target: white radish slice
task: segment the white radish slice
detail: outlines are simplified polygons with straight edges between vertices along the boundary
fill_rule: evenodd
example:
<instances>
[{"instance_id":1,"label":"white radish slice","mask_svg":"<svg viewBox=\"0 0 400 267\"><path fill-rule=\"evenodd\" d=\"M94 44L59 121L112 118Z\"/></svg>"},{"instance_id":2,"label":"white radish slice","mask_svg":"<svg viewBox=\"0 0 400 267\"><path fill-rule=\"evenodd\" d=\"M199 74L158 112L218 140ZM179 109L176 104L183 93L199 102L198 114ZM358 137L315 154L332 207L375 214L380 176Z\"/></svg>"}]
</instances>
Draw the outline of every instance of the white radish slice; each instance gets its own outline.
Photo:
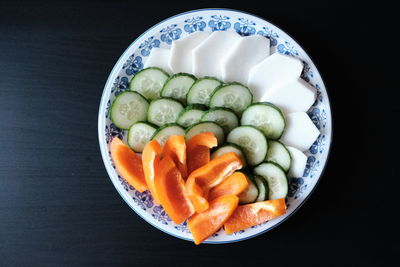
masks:
<instances>
[{"instance_id":1,"label":"white radish slice","mask_svg":"<svg viewBox=\"0 0 400 267\"><path fill-rule=\"evenodd\" d=\"M207 32L196 32L191 34L184 38L177 40L172 43L171 50L171 54L169 64L173 72L176 73L183 72L188 73L192 73L192 50L207 38L211 34Z\"/></svg>"},{"instance_id":2,"label":"white radish slice","mask_svg":"<svg viewBox=\"0 0 400 267\"><path fill-rule=\"evenodd\" d=\"M304 112L294 112L296 113L291 113L286 116L286 128L280 140L285 144L289 146L293 146L301 151L305 151L309 149L309 148L314 142L318 137L320 133L319 131L313 123L308 115Z\"/></svg>"},{"instance_id":3,"label":"white radish slice","mask_svg":"<svg viewBox=\"0 0 400 267\"><path fill-rule=\"evenodd\" d=\"M291 158L291 165L289 169L288 176L290 177L294 177L298 178L303 176L307 161L307 156L302 152L294 147L286 146L290 154Z\"/></svg>"},{"instance_id":4,"label":"white radish slice","mask_svg":"<svg viewBox=\"0 0 400 267\"><path fill-rule=\"evenodd\" d=\"M293 80L297 79L301 74L303 67L302 61L294 57L285 55L279 53L275 53L270 56L266 58L258 64L251 69L249 74L248 85L253 91L254 100L259 101L263 95L274 87L276 87Z\"/></svg>"},{"instance_id":5,"label":"white radish slice","mask_svg":"<svg viewBox=\"0 0 400 267\"><path fill-rule=\"evenodd\" d=\"M222 76L223 82L233 82L235 81L247 85L248 77L250 70L253 66L257 64L267 57L270 53L270 43L269 39L259 35L254 35L252 36L244 37L237 41L233 47L227 55L223 59L221 63Z\"/></svg>"},{"instance_id":6,"label":"white radish slice","mask_svg":"<svg viewBox=\"0 0 400 267\"><path fill-rule=\"evenodd\" d=\"M153 48L147 60L144 65L145 68L150 67L157 67L162 69L170 74L172 73L172 71L169 65L170 51L169 49L159 48Z\"/></svg>"},{"instance_id":7,"label":"white radish slice","mask_svg":"<svg viewBox=\"0 0 400 267\"><path fill-rule=\"evenodd\" d=\"M272 88L268 91L261 97L261 101L267 101L272 103L276 105L280 108L286 113L298 112L302 111L304 112L308 110L316 100L316 89L300 77L289 82L276 87Z\"/></svg>"},{"instance_id":8,"label":"white radish slice","mask_svg":"<svg viewBox=\"0 0 400 267\"><path fill-rule=\"evenodd\" d=\"M231 50L237 40L238 41L242 37L235 32L227 31L217 31L212 33L209 37L193 50L193 74L198 77L211 76L221 80L222 79L221 62L224 56Z\"/></svg>"}]
</instances>

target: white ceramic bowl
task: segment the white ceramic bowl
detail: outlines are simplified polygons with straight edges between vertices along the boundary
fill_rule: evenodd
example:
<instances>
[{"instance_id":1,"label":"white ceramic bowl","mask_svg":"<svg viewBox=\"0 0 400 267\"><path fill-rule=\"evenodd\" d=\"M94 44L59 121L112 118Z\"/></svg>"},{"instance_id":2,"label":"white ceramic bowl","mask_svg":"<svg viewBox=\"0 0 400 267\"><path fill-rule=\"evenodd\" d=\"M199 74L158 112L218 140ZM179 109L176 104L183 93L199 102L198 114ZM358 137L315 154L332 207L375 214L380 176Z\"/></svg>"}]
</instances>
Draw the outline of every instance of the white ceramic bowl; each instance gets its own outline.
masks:
<instances>
[{"instance_id":1,"label":"white ceramic bowl","mask_svg":"<svg viewBox=\"0 0 400 267\"><path fill-rule=\"evenodd\" d=\"M101 100L98 119L98 133L101 152L104 163L110 178L115 187L125 201L139 216L158 229L176 237L191 241L192 238L186 224L176 225L159 205L155 205L149 192L139 193L118 175L110 157L108 143L115 135L126 140L127 131L122 131L113 125L109 118L109 112L110 106L115 96L124 91L129 89L129 80L137 72L142 69L153 47L169 48L172 42L197 31L235 31L242 35L250 35L257 34L262 35L271 40L272 50L300 58L305 65L302 77L318 90L317 100L308 112L310 117L321 133L318 139L306 153L308 157L307 166L303 177L291 178L290 183L287 213L275 219L254 227L227 236L222 229L204 243L224 243L240 241L262 234L280 224L290 216L305 202L316 186L326 165L332 138L332 124L330 104L324 83L316 67L310 58L300 45L286 33L276 26L263 19L244 12L226 9L203 9L182 13L167 19L150 28L141 35L127 48L113 68L106 83Z\"/></svg>"}]
</instances>

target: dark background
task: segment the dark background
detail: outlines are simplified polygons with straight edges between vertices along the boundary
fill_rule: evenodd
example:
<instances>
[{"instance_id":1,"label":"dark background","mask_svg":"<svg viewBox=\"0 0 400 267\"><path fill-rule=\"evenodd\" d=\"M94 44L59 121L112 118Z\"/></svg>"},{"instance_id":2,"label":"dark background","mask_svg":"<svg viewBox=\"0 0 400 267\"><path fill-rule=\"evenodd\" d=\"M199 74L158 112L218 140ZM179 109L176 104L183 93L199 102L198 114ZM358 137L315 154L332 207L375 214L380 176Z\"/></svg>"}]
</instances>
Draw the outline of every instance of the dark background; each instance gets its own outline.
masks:
<instances>
[{"instance_id":1,"label":"dark background","mask_svg":"<svg viewBox=\"0 0 400 267\"><path fill-rule=\"evenodd\" d=\"M179 2L130 1L2 2L0 9L0 266L95 265L164 265L189 266L261 264L270 266L293 265L387 265L399 248L398 243L388 243L397 233L395 219L391 216L398 210L392 190L398 177L395 170L398 157L395 125L399 122L399 107L395 91L399 90L397 58L399 51L396 10L390 2L383 1L355 3L348 1L264 1L263 5L247 1L235 4L229 1ZM181 12L204 7L228 7L253 13L275 23L297 39L313 58L323 76L331 98L334 120L334 137L329 163L317 189L304 206L285 223L265 234L247 241L223 245L196 245L164 234L146 223L129 208L115 190L104 168L99 149L97 133L97 113L102 90L112 67L125 49L138 35L159 21Z\"/></svg>"}]
</instances>

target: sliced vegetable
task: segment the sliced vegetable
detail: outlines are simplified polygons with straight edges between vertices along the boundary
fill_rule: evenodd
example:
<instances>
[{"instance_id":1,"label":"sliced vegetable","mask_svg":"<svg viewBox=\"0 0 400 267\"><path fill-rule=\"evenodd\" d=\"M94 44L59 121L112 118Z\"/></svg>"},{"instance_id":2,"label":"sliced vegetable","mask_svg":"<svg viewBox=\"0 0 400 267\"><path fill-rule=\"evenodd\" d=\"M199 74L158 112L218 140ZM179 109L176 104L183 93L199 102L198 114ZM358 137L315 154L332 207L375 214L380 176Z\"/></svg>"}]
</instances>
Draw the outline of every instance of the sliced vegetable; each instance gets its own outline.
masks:
<instances>
[{"instance_id":1,"label":"sliced vegetable","mask_svg":"<svg viewBox=\"0 0 400 267\"><path fill-rule=\"evenodd\" d=\"M273 162L277 164L282 167L282 169L286 172L288 171L291 165L291 156L288 149L281 142L272 140L268 140L268 151L265 160L271 162Z\"/></svg>"},{"instance_id":2,"label":"sliced vegetable","mask_svg":"<svg viewBox=\"0 0 400 267\"><path fill-rule=\"evenodd\" d=\"M110 119L118 128L123 129L128 129L134 122L146 120L146 116L148 109L149 105L146 99L141 95L135 92L123 92L116 97L113 102L110 111Z\"/></svg>"},{"instance_id":3,"label":"sliced vegetable","mask_svg":"<svg viewBox=\"0 0 400 267\"><path fill-rule=\"evenodd\" d=\"M178 224L182 223L184 221L194 213L194 209L189 199L186 197L184 181L179 170L178 169L171 158L171 157L164 155L163 160L155 160L155 187L161 204L166 212L173 221Z\"/></svg>"},{"instance_id":4,"label":"sliced vegetable","mask_svg":"<svg viewBox=\"0 0 400 267\"><path fill-rule=\"evenodd\" d=\"M162 89L161 94L162 97L170 97L174 99L178 100L183 103L186 103L186 96L189 90L193 84L196 80L196 77L190 74L186 73L178 73L169 77L167 81L165 83Z\"/></svg>"},{"instance_id":5,"label":"sliced vegetable","mask_svg":"<svg viewBox=\"0 0 400 267\"><path fill-rule=\"evenodd\" d=\"M145 68L152 67L156 67L161 69L169 73L173 73L169 65L170 55L171 50L165 48L153 47L150 54L147 59L144 65Z\"/></svg>"},{"instance_id":6,"label":"sliced vegetable","mask_svg":"<svg viewBox=\"0 0 400 267\"><path fill-rule=\"evenodd\" d=\"M186 140L189 140L194 136L200 133L207 132L212 132L216 137L218 141L218 144L222 144L224 142L225 138L224 132L221 126L213 122L202 122L195 124L186 130L185 137L186 135Z\"/></svg>"},{"instance_id":7,"label":"sliced vegetable","mask_svg":"<svg viewBox=\"0 0 400 267\"><path fill-rule=\"evenodd\" d=\"M128 139L127 141L129 146L136 152L137 152L141 153L143 150L145 146L150 140L156 129L154 126L148 123L144 122L135 122L129 129L128 135Z\"/></svg>"},{"instance_id":8,"label":"sliced vegetable","mask_svg":"<svg viewBox=\"0 0 400 267\"><path fill-rule=\"evenodd\" d=\"M165 71L159 68L154 67L150 67L142 70L135 74L135 76L131 79L130 84L130 90L138 92L142 95L147 99L152 100L160 98L160 93L163 86L165 82L169 76Z\"/></svg>"},{"instance_id":9,"label":"sliced vegetable","mask_svg":"<svg viewBox=\"0 0 400 267\"><path fill-rule=\"evenodd\" d=\"M216 123L221 126L226 134L230 132L231 130L239 125L239 120L235 113L231 110L227 108L217 107L218 108L213 108L205 112L206 113L202 116L201 121L211 121Z\"/></svg>"},{"instance_id":10,"label":"sliced vegetable","mask_svg":"<svg viewBox=\"0 0 400 267\"><path fill-rule=\"evenodd\" d=\"M188 174L195 170L207 164L210 160L210 148L217 146L217 140L213 133L209 132L204 132L194 136L188 141L187 146L187 162Z\"/></svg>"},{"instance_id":11,"label":"sliced vegetable","mask_svg":"<svg viewBox=\"0 0 400 267\"><path fill-rule=\"evenodd\" d=\"M155 186L154 182L155 176L154 162L160 159L163 150L157 140L151 140L144 148L142 154L142 160L145 179L149 190L153 198L156 203L160 203Z\"/></svg>"},{"instance_id":12,"label":"sliced vegetable","mask_svg":"<svg viewBox=\"0 0 400 267\"><path fill-rule=\"evenodd\" d=\"M253 126L257 128L262 131L267 138L274 139L279 139L281 135L282 135L286 125L284 116L283 115L279 108L272 104L266 102L264 103L257 103L250 106L243 112L241 120L241 125L248 125Z\"/></svg>"},{"instance_id":13,"label":"sliced vegetable","mask_svg":"<svg viewBox=\"0 0 400 267\"><path fill-rule=\"evenodd\" d=\"M157 140L160 144L161 146L165 146L164 145L171 136L180 135L184 135L184 133L185 133L183 128L177 124L173 123L169 124L167 124L157 130L156 131L151 138L153 140Z\"/></svg>"},{"instance_id":14,"label":"sliced vegetable","mask_svg":"<svg viewBox=\"0 0 400 267\"><path fill-rule=\"evenodd\" d=\"M118 137L114 137L110 144L110 150L112 159L119 174L123 178L132 186L138 191L141 192L147 190L147 186L144 174L142 162L139 156L127 145L123 142Z\"/></svg>"},{"instance_id":15,"label":"sliced vegetable","mask_svg":"<svg viewBox=\"0 0 400 267\"><path fill-rule=\"evenodd\" d=\"M306 167L307 161L307 157L304 153L297 149L293 147L287 147L287 148L290 153L292 159L288 174L289 177L301 177L304 175L304 171Z\"/></svg>"},{"instance_id":16,"label":"sliced vegetable","mask_svg":"<svg viewBox=\"0 0 400 267\"><path fill-rule=\"evenodd\" d=\"M210 201L224 195L228 195L232 194L238 196L239 195L247 188L248 184L246 175L240 172L235 172L224 180L223 182L216 186L211 189L210 191L208 200Z\"/></svg>"},{"instance_id":17,"label":"sliced vegetable","mask_svg":"<svg viewBox=\"0 0 400 267\"><path fill-rule=\"evenodd\" d=\"M185 140L183 135L176 135L169 137L169 138L165 144L163 150L163 156L168 156L172 159L179 170L183 178L186 179L187 175L186 154L186 145Z\"/></svg>"},{"instance_id":18,"label":"sliced vegetable","mask_svg":"<svg viewBox=\"0 0 400 267\"><path fill-rule=\"evenodd\" d=\"M183 107L181 103L175 100L168 98L160 98L162 99L153 100L150 104L148 109L147 120L152 123L158 126L163 126L169 123L175 123L177 119L179 114L183 109Z\"/></svg>"},{"instance_id":19,"label":"sliced vegetable","mask_svg":"<svg viewBox=\"0 0 400 267\"><path fill-rule=\"evenodd\" d=\"M239 156L239 157L242 161L244 166L246 165L246 160L244 154L242 150L238 145L231 143L226 143L222 146L221 146L214 151L211 155L211 159L215 158L221 155L231 152L233 152Z\"/></svg>"},{"instance_id":20,"label":"sliced vegetable","mask_svg":"<svg viewBox=\"0 0 400 267\"><path fill-rule=\"evenodd\" d=\"M258 189L254 182L249 178L247 177L248 186L247 187L238 197L239 197L239 203L244 204L255 202L259 194Z\"/></svg>"},{"instance_id":21,"label":"sliced vegetable","mask_svg":"<svg viewBox=\"0 0 400 267\"><path fill-rule=\"evenodd\" d=\"M280 166L274 163L270 162L264 162L259 165L254 169L254 173L264 178L268 185L269 190L268 199L272 200L286 197L288 192L288 180L284 171Z\"/></svg>"},{"instance_id":22,"label":"sliced vegetable","mask_svg":"<svg viewBox=\"0 0 400 267\"><path fill-rule=\"evenodd\" d=\"M208 208L208 202L207 200L209 191L212 187L216 186L221 183L224 179L243 166L241 161L239 157L234 153L230 152L214 159L205 165L193 171L189 176L186 183L186 191L195 208L196 212L202 212Z\"/></svg>"},{"instance_id":23,"label":"sliced vegetable","mask_svg":"<svg viewBox=\"0 0 400 267\"><path fill-rule=\"evenodd\" d=\"M209 105L210 97L213 91L222 84L222 82L212 77L204 77L202 78L197 80L192 86L189 91L187 95L187 103L190 104L198 104Z\"/></svg>"},{"instance_id":24,"label":"sliced vegetable","mask_svg":"<svg viewBox=\"0 0 400 267\"><path fill-rule=\"evenodd\" d=\"M279 216L284 214L286 211L285 199L281 198L282 199L271 200L244 205L238 206L234 213L232 215L226 222L224 225L224 229L227 234L231 234L238 231L257 225L275 218Z\"/></svg>"},{"instance_id":25,"label":"sliced vegetable","mask_svg":"<svg viewBox=\"0 0 400 267\"><path fill-rule=\"evenodd\" d=\"M198 105L194 104L196 105L191 105L187 106L184 110L182 110L178 117L177 122L177 123L183 127L187 128L199 122L200 122L201 118L205 112L204 110L204 106L202 105Z\"/></svg>"},{"instance_id":26,"label":"sliced vegetable","mask_svg":"<svg viewBox=\"0 0 400 267\"><path fill-rule=\"evenodd\" d=\"M241 126L234 129L228 134L227 139L228 142L233 143L241 147L245 154L248 164L252 165L256 165L262 162L265 158L267 152L268 146L267 141L265 137L261 131L251 126Z\"/></svg>"},{"instance_id":27,"label":"sliced vegetable","mask_svg":"<svg viewBox=\"0 0 400 267\"><path fill-rule=\"evenodd\" d=\"M225 84L217 88L213 93L210 99L210 108L217 107L223 107L232 109L237 115L241 115L244 110L252 103L253 96L249 89L243 85L238 83L228 83L230 84Z\"/></svg>"},{"instance_id":28,"label":"sliced vegetable","mask_svg":"<svg viewBox=\"0 0 400 267\"><path fill-rule=\"evenodd\" d=\"M263 201L268 200L268 195L269 191L268 189L268 185L263 177L259 176L256 175L254 178L255 184L257 185L258 191L259 193L257 197L256 202L260 202Z\"/></svg>"},{"instance_id":29,"label":"sliced vegetable","mask_svg":"<svg viewBox=\"0 0 400 267\"><path fill-rule=\"evenodd\" d=\"M209 209L204 212L195 214L187 220L188 227L192 234L195 244L199 244L205 240L210 236L221 228L231 216L234 212L237 207L238 203L238 197L234 195L224 195L215 199L210 202Z\"/></svg>"}]
</instances>

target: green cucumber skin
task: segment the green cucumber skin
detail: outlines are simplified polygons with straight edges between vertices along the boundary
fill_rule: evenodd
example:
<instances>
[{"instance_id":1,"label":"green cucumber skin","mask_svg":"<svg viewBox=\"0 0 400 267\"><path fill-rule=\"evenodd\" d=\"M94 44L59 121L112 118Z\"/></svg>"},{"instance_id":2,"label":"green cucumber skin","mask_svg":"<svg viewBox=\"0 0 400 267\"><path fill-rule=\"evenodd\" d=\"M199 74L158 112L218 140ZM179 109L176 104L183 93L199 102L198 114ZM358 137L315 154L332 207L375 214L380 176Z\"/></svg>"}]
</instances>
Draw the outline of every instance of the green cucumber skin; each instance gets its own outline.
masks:
<instances>
[{"instance_id":1,"label":"green cucumber skin","mask_svg":"<svg viewBox=\"0 0 400 267\"><path fill-rule=\"evenodd\" d=\"M136 73L130 80L129 83L129 87L130 91L131 91L135 92L140 93L136 91L132 88L133 82L133 80L136 78L134 77L139 77L141 73L147 70L154 69L152 70L157 70L161 72L167 76L168 77L166 81L167 81L170 76L166 71L160 68L156 67L147 67L149 68L145 68ZM161 95L162 88L160 91L160 97ZM150 103L149 99L146 98L146 101L147 99ZM165 84L164 82L163 86L163 88ZM152 99L155 100L157 99Z\"/></svg>"},{"instance_id":2,"label":"green cucumber skin","mask_svg":"<svg viewBox=\"0 0 400 267\"><path fill-rule=\"evenodd\" d=\"M278 140L268 140L268 147L270 147L269 143L272 142L276 142L281 144L284 148L288 154L290 159L290 163L292 163L292 159L293 160L291 155L289 151L285 145L281 142ZM283 167L276 163L279 167L284 170L286 174L289 172L290 168L290 165L289 168L285 171ZM267 150L267 153L265 161L266 162L274 163L275 162L269 161L267 160L268 152Z\"/></svg>"},{"instance_id":3,"label":"green cucumber skin","mask_svg":"<svg viewBox=\"0 0 400 267\"><path fill-rule=\"evenodd\" d=\"M167 84L173 79L180 76L185 76L193 79L194 81L193 83L186 93L183 97L184 100L185 98L185 101L181 101L182 100L174 99L180 102L185 105L186 104L186 100L186 99L191 87L196 83L197 79L194 75L187 73L179 72L181 73L177 73L170 76L169 77L164 84L160 92L160 96L163 97L164 92L166 89ZM170 96L169 98L171 98Z\"/></svg>"},{"instance_id":4,"label":"green cucumber skin","mask_svg":"<svg viewBox=\"0 0 400 267\"><path fill-rule=\"evenodd\" d=\"M189 95L191 90L195 85L203 80L213 80L220 83L220 85L214 88L210 95L210 99L211 99L212 94L214 93L216 89L220 87L223 83L223 82L216 78L211 76L206 76L198 79L193 83L186 96L186 98L188 98ZM210 106L209 105L210 100L208 102L203 105ZM186 99L186 100L188 104L188 99L187 99ZM193 103L191 104L195 104L197 103Z\"/></svg>"},{"instance_id":5,"label":"green cucumber skin","mask_svg":"<svg viewBox=\"0 0 400 267\"><path fill-rule=\"evenodd\" d=\"M237 115L241 115L248 107L252 105L253 101L253 95L250 89L246 86L240 83L236 82L232 82L230 83L224 83L217 87L212 93L210 97L210 102L209 100L208 106L211 107L213 96L218 93L219 90L225 87L233 85L237 85L242 86L247 89L248 92L250 96L250 105L246 106L243 110L243 111L238 114L235 112Z\"/></svg>"}]
</instances>

